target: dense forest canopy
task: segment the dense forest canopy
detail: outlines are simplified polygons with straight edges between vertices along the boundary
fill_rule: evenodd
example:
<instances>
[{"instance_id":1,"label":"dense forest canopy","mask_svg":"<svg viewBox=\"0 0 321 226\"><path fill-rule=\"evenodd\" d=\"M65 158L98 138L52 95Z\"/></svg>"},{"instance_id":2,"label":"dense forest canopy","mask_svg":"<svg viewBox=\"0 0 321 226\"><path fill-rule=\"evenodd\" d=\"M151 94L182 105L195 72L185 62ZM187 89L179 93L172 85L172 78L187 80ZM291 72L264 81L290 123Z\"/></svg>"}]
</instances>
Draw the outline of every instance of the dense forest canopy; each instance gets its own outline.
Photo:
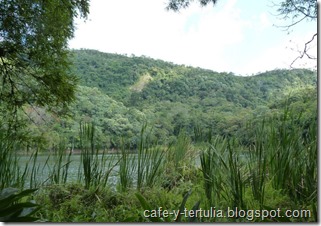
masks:
<instances>
[{"instance_id":1,"label":"dense forest canopy","mask_svg":"<svg viewBox=\"0 0 321 226\"><path fill-rule=\"evenodd\" d=\"M76 100L70 107L69 117L63 117L58 114L50 114L42 109L36 109L26 106L27 111L33 122L29 127L33 133L46 138L44 142L53 144L63 137L72 146L77 147L77 142L80 122L88 122L96 124L96 141L104 148L118 148L124 137L132 149L136 147L141 126L146 122L152 130L153 138L160 144L166 144L175 140L180 131L184 130L192 139L197 140L196 133L198 128L209 130L214 134L225 136L229 136L237 134L241 137L245 130L245 125L250 121L254 121L275 114L283 109L286 102L306 119L313 118L316 113L316 89L317 79L316 72L304 69L282 70L274 70L247 77L236 76L232 73L218 73L213 71L179 65L146 57L128 56L106 53L93 50L74 50L72 60L74 64L73 73L78 76L79 84L76 94Z\"/></svg>"},{"instance_id":2,"label":"dense forest canopy","mask_svg":"<svg viewBox=\"0 0 321 226\"><path fill-rule=\"evenodd\" d=\"M15 130L22 126L17 112L21 110L23 106L27 105L36 107L39 106L56 111L65 109L75 96L75 89L77 82L76 76L70 72L70 61L68 45L68 41L73 37L75 28L75 18L87 18L89 11L89 1L84 0L50 1L0 0L0 7L0 114L3 116L0 121L0 129Z\"/></svg>"}]
</instances>

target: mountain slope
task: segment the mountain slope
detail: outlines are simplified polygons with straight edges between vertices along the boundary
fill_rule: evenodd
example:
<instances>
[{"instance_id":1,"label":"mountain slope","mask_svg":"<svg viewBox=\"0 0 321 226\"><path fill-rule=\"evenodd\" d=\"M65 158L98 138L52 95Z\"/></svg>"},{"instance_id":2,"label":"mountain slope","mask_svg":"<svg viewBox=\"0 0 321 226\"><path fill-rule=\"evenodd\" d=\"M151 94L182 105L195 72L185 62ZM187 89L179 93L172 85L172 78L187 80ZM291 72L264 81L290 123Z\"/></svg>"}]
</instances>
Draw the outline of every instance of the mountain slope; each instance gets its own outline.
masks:
<instances>
[{"instance_id":1,"label":"mountain slope","mask_svg":"<svg viewBox=\"0 0 321 226\"><path fill-rule=\"evenodd\" d=\"M79 76L81 85L92 87L98 87L100 90L114 98L130 106L135 98L141 99L145 103L152 103L156 101L188 101L188 98L195 97L202 101L207 102L208 98L222 99L236 104L240 104L244 107L255 107L256 104L265 103L270 98L275 98L274 95L278 95L290 88L316 84L316 73L308 70L276 70L249 77L241 77L235 76L231 73L219 73L198 68L187 67L145 57L129 57L121 55L104 53L92 50L74 51L75 73ZM139 96L134 88L144 76L149 78L148 86L144 85L144 89L140 89ZM221 104L219 100L217 104Z\"/></svg>"},{"instance_id":2,"label":"mountain slope","mask_svg":"<svg viewBox=\"0 0 321 226\"><path fill-rule=\"evenodd\" d=\"M317 76L315 72L301 69L291 70L277 70L265 72L251 77L242 77L236 76L231 73L219 73L199 68L187 67L145 57L127 56L99 52L92 50L78 50L73 52L74 72L79 78L79 84L76 101L70 106L71 110L70 117L51 116L50 125L40 124L41 131L36 131L36 127L32 127L32 134L45 134L51 143L56 143L52 140L56 137L63 137L69 143L78 146L79 122L86 122L94 123L96 127L96 142L104 148L120 147L123 138L128 146L135 148L138 143L141 126L146 122L151 130L151 138L155 140L160 144L174 141L182 129L194 140L196 140L196 131L203 130L211 130L213 134L224 136L241 136L245 131L245 125L250 121L257 121L281 111L288 105L298 113L302 112L302 121L308 122L315 119L317 104L317 95L316 88ZM38 117L34 112L33 117ZM27 110L32 113L32 109Z\"/></svg>"},{"instance_id":3,"label":"mountain slope","mask_svg":"<svg viewBox=\"0 0 321 226\"><path fill-rule=\"evenodd\" d=\"M187 67L145 57L127 56L99 52L94 50L78 50L73 52L74 56L74 71L79 77L82 89L95 89L101 96L106 95L108 100L113 100L119 110L120 114L108 114L108 108L112 105L110 101L105 101L103 97L90 100L74 107L77 116L75 119L80 120L85 115L95 122L101 132L112 140L116 140L123 135L136 141L140 125L146 120L154 129L153 135L161 142L172 139L177 136L180 130L185 129L191 136L196 127L211 129L214 133L222 135L230 135L238 132L245 122L261 115L270 114L278 103L290 96L296 96L308 89L313 95L316 85L317 77L315 72L303 69L289 70L277 70L265 72L251 77L240 77L230 73L219 73L199 68ZM100 110L89 114L90 105ZM80 99L86 98L84 94L79 94ZM109 121L109 125L102 122ZM87 107L87 111L82 110Z\"/></svg>"}]
</instances>

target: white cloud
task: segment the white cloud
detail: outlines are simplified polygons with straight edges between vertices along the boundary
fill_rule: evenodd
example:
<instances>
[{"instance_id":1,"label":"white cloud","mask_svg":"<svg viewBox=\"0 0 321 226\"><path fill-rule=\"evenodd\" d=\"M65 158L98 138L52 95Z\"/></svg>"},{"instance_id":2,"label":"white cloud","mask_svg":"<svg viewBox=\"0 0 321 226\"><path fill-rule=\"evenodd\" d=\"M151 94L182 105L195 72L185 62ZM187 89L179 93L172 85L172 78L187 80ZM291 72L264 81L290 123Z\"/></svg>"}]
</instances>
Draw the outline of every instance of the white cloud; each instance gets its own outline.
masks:
<instances>
[{"instance_id":1,"label":"white cloud","mask_svg":"<svg viewBox=\"0 0 321 226\"><path fill-rule=\"evenodd\" d=\"M218 71L231 71L237 73L253 73L286 65L292 57L288 57L291 51L285 48L288 39L282 39L274 34L265 33L272 27L269 16L266 12L258 11L256 15L246 18L257 18L254 22L243 18L247 11L238 7L236 0L219 1L216 6L201 7L196 3L178 13L165 10L165 4L167 0L125 0L121 1L115 0L92 0L89 20L85 23L79 21L79 28L75 34L76 38L70 41L70 48L85 48L96 49L106 52L126 54L144 55L176 63L201 67ZM251 51L244 51L244 46L249 46ZM257 47L251 47L252 40ZM240 66L240 62L249 62L244 64ZM270 47L273 40L274 46Z\"/></svg>"},{"instance_id":2,"label":"white cloud","mask_svg":"<svg viewBox=\"0 0 321 226\"><path fill-rule=\"evenodd\" d=\"M259 54L254 58L237 71L241 74L246 75L256 74L254 73L263 72L268 70L279 69L290 69L293 61L301 54L298 51L302 52L304 48L304 43L311 39L314 34L310 33L305 35L291 37L285 36L277 45L272 48L267 49L263 52ZM292 66L294 68L301 68L316 69L316 60L312 60L305 57L302 59L298 59ZM316 42L311 45L312 48L309 51L310 54L316 56L317 50Z\"/></svg>"},{"instance_id":3,"label":"white cloud","mask_svg":"<svg viewBox=\"0 0 321 226\"><path fill-rule=\"evenodd\" d=\"M261 13L259 18L261 19L259 19L260 23L260 28L263 29L267 28L272 26L272 23L269 18L266 12L262 12L264 13Z\"/></svg>"},{"instance_id":4,"label":"white cloud","mask_svg":"<svg viewBox=\"0 0 321 226\"><path fill-rule=\"evenodd\" d=\"M203 8L196 4L191 5L191 7L178 13L170 12L164 10L165 6L161 1L139 0L141 1L103 1L93 0L89 20L85 23L80 23L79 28L76 32L76 38L70 42L70 48L91 48L109 52L126 53L133 53L137 55L146 55L179 63L210 68L221 60L225 47L242 41L243 35L244 22L240 20L240 12L235 7L235 0L227 1L223 11L216 11L215 8L210 6ZM219 65L225 65L222 61ZM186 29L191 22L189 29ZM194 20L197 16L198 20Z\"/></svg>"}]
</instances>

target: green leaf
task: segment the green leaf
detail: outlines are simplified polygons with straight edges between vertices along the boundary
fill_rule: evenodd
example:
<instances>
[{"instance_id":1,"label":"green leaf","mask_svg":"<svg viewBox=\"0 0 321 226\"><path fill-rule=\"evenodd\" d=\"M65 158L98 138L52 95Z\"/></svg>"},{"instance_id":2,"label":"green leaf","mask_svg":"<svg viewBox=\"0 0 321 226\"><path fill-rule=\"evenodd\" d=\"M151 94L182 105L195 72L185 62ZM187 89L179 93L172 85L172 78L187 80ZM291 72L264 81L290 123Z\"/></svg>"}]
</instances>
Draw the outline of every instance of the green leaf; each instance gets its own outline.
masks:
<instances>
[{"instance_id":1,"label":"green leaf","mask_svg":"<svg viewBox=\"0 0 321 226\"><path fill-rule=\"evenodd\" d=\"M25 197L32 193L36 191L38 189L27 189L17 193L20 190L13 188L6 188L1 191L0 196L0 221L7 222L25 222L34 221L38 219L30 216L40 209L39 205L36 204L31 202L18 202L21 198Z\"/></svg>"},{"instance_id":2,"label":"green leaf","mask_svg":"<svg viewBox=\"0 0 321 226\"><path fill-rule=\"evenodd\" d=\"M188 198L191 194L192 192L190 189L185 195L183 199L179 209L179 213L185 212L184 211L185 205ZM180 222L181 220L181 216L183 215L179 214L176 220L176 222Z\"/></svg>"},{"instance_id":3,"label":"green leaf","mask_svg":"<svg viewBox=\"0 0 321 226\"><path fill-rule=\"evenodd\" d=\"M194 213L199 209L200 201L197 201L194 205L192 209ZM197 222L197 218L195 214L193 217L190 217L189 215L188 220L190 222Z\"/></svg>"},{"instance_id":4,"label":"green leaf","mask_svg":"<svg viewBox=\"0 0 321 226\"><path fill-rule=\"evenodd\" d=\"M135 195L140 202L142 206L145 210L151 210L153 209L143 196L139 193L135 193ZM147 219L151 220L149 221L156 222L164 222L164 219L159 217L152 217Z\"/></svg>"}]
</instances>

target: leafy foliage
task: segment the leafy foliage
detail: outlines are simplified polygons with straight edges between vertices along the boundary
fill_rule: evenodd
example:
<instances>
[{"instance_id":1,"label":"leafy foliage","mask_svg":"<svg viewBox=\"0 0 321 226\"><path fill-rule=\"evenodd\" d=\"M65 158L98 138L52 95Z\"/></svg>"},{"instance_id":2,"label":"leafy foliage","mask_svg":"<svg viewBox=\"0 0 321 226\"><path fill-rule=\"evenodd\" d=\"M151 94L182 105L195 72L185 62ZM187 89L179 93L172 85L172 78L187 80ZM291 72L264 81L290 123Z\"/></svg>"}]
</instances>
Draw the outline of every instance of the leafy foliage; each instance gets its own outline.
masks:
<instances>
[{"instance_id":1,"label":"leafy foliage","mask_svg":"<svg viewBox=\"0 0 321 226\"><path fill-rule=\"evenodd\" d=\"M76 76L70 73L70 69L69 52L67 46L68 40L73 37L74 29L74 18L80 15L86 19L89 9L89 3L85 0L52 1L3 0L0 5L0 89L1 111L3 111L4 119L12 118L11 115L16 116L17 110L26 104L45 107L48 109L55 107L63 108L74 99L74 95L76 83Z\"/></svg>"},{"instance_id":2,"label":"leafy foliage","mask_svg":"<svg viewBox=\"0 0 321 226\"><path fill-rule=\"evenodd\" d=\"M178 11L183 8L187 8L193 0L170 0L166 8L168 10ZM215 5L217 1L218 0L199 0L200 5L202 6L206 6L208 4L212 2Z\"/></svg>"},{"instance_id":3,"label":"leafy foliage","mask_svg":"<svg viewBox=\"0 0 321 226\"><path fill-rule=\"evenodd\" d=\"M284 18L292 17L293 20L298 22L294 22L294 24L303 20L303 19L316 20L317 18L317 1L315 0L286 0L282 2L280 6L279 11L283 16L284 14Z\"/></svg>"},{"instance_id":4,"label":"leafy foliage","mask_svg":"<svg viewBox=\"0 0 321 226\"><path fill-rule=\"evenodd\" d=\"M183 65L176 65L158 60L153 60L149 58L132 56L130 57L112 54L108 54L90 50L74 51L75 68L79 76L81 85L86 87L80 87L81 100L86 97L86 102L78 102L76 110L86 108L81 112L96 122L96 125L100 126L103 133L109 136L115 135L129 137L140 133L134 128L139 128L143 121L147 120L150 124L155 125L154 136L162 143L169 143L172 137L177 136L180 130L185 129L188 135L192 136L195 128L199 127L211 129L213 134L228 136L234 133L242 127L242 123L249 118L271 111L269 104L278 99L283 99L290 94L295 96L309 87L316 87L316 76L314 72L306 70L277 70L263 73L249 77L239 77L229 73L218 73L203 69L187 67ZM149 79L142 89L138 90L132 88L148 75ZM118 146L120 142L112 138L111 140ZM137 135L132 142L137 144L138 139Z\"/></svg>"},{"instance_id":5,"label":"leafy foliage","mask_svg":"<svg viewBox=\"0 0 321 226\"><path fill-rule=\"evenodd\" d=\"M236 134L241 137L243 136L247 121L253 118L259 118L267 114L272 114L284 105L283 101L288 98L291 104L303 112L304 118L309 118L308 109L312 109L315 102L316 73L312 71L302 69L290 70L274 70L247 77L240 77L230 73L219 73L198 68L187 67L145 57L127 56L103 53L91 50L73 51L74 73L78 75L80 84L77 89L75 102L70 107L69 117L63 117L61 113L51 114L41 108L36 109L26 105L24 109L28 116L24 119L31 118L33 122L28 128L31 134L44 138L47 144L43 145L58 143L62 136L69 148L79 148L79 121L95 123L96 141L102 149L115 148L120 149L123 137L129 149L138 148L140 129L144 121L153 126L151 138L157 140L159 144L168 144L176 140L181 130L185 130L187 136L191 137L193 142L199 139L197 133L197 128L211 131L212 135L229 136ZM313 97L309 102L308 96Z\"/></svg>"},{"instance_id":6,"label":"leafy foliage","mask_svg":"<svg viewBox=\"0 0 321 226\"><path fill-rule=\"evenodd\" d=\"M143 127L139 153L135 155L138 162L128 160L128 152L121 155L119 178L121 191L110 195L109 186L98 186L93 183L85 189L86 183L66 188L61 185L52 188L48 187L44 188L44 194L39 196L47 208L42 212L49 221L103 222L126 221L144 222L149 221L173 221L171 214L168 219L161 216L154 216L150 219L142 216L142 212L146 210L155 210L159 207L168 210L207 210L214 206L221 210L225 210L229 208L268 210L280 209L282 216L261 218L252 216L223 218L219 217L200 217L194 216L176 219L184 221L224 222L229 221L245 222L254 221L275 221L280 222L317 221L317 160L316 111L308 117L312 120L307 123L302 123L302 113L290 109L291 105L285 105L283 109L279 109L272 115L266 115L266 119L249 124L250 131L245 130L247 138L254 137L250 144L242 144L237 136L223 138L219 136L211 137L210 131L207 140L200 147L200 167L196 162L196 168L190 171L185 168L194 168L187 162L195 157L186 157L191 145L189 140L181 134L176 142L168 150L178 152L160 158L165 160L164 174L160 175L154 172L159 171L159 155L149 155L148 151L153 149L157 150L157 146L144 136L145 127ZM297 217L283 217L285 210L305 210L308 215ZM166 183L170 173L175 175L178 170L180 174L171 186L157 186L162 182ZM130 179L130 175L141 182L134 186ZM134 172L135 164L140 164L136 178ZM183 160L177 162L176 155ZM194 190L194 196L189 190Z\"/></svg>"},{"instance_id":7,"label":"leafy foliage","mask_svg":"<svg viewBox=\"0 0 321 226\"><path fill-rule=\"evenodd\" d=\"M6 188L0 191L0 221L3 222L30 222L35 221L38 219L34 217L31 216L38 210L39 210L39 205L29 201L19 202L20 199L24 198L33 193L38 189L30 189L19 192L19 190L14 188Z\"/></svg>"}]
</instances>

